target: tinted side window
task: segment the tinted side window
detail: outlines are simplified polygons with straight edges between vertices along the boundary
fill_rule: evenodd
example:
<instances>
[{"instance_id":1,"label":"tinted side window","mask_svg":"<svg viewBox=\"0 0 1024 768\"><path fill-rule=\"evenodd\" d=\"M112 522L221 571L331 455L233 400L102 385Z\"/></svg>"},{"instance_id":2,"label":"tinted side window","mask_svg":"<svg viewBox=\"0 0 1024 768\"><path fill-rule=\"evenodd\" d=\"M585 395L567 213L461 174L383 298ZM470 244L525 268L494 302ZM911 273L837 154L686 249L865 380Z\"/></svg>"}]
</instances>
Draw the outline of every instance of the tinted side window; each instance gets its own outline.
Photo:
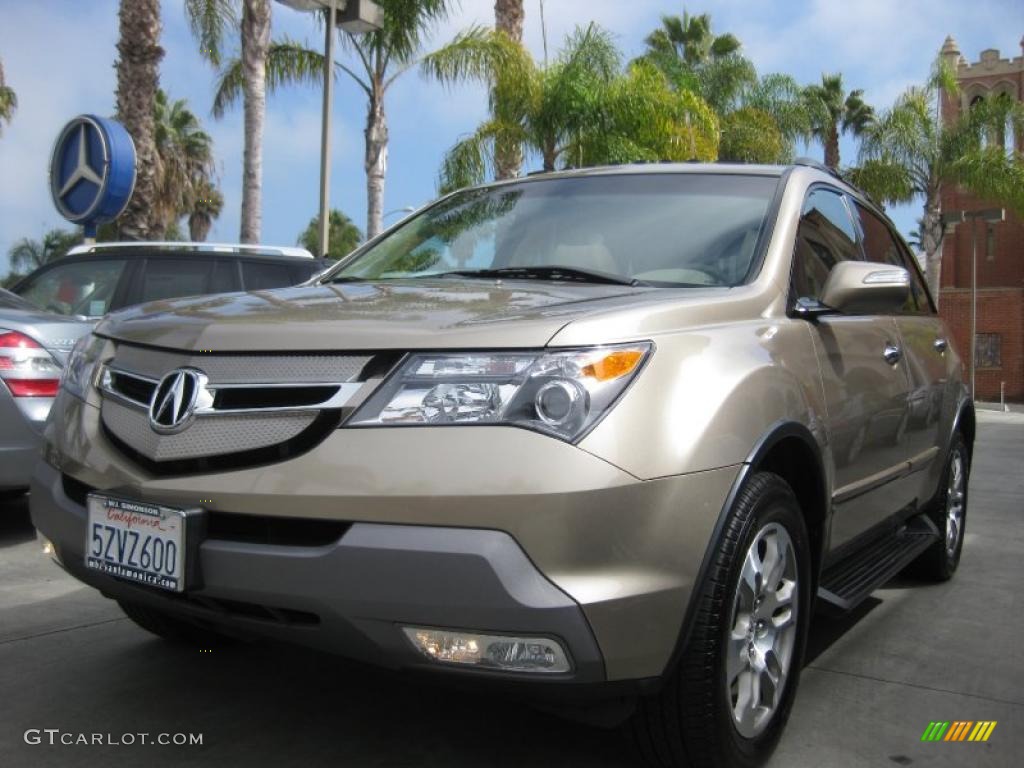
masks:
<instances>
[{"instance_id":1,"label":"tinted side window","mask_svg":"<svg viewBox=\"0 0 1024 768\"><path fill-rule=\"evenodd\" d=\"M877 216L859 204L855 203L861 229L864 256L867 261L883 263L902 267L908 271L911 277L911 294L902 310L902 314L913 314L918 313L929 314L931 310L925 289L918 270L908 261L912 258L894 237L889 227Z\"/></svg>"},{"instance_id":2,"label":"tinted side window","mask_svg":"<svg viewBox=\"0 0 1024 768\"><path fill-rule=\"evenodd\" d=\"M859 255L856 243L856 231L846 205L838 193L827 189L814 189L808 196L803 209L796 239L793 268L793 292L795 297L818 298L831 269L839 262L858 259Z\"/></svg>"},{"instance_id":3,"label":"tinted side window","mask_svg":"<svg viewBox=\"0 0 1024 768\"><path fill-rule=\"evenodd\" d=\"M137 302L143 302L198 295L208 293L211 274L214 262L207 260L183 259L151 259L147 259Z\"/></svg>"},{"instance_id":4,"label":"tinted side window","mask_svg":"<svg viewBox=\"0 0 1024 768\"><path fill-rule=\"evenodd\" d=\"M40 308L67 315L103 316L107 311L127 262L123 259L95 259L58 265L43 271L18 290L22 297Z\"/></svg>"},{"instance_id":5,"label":"tinted side window","mask_svg":"<svg viewBox=\"0 0 1024 768\"><path fill-rule=\"evenodd\" d=\"M269 262L243 261L242 266L244 289L248 291L270 289L290 286L296 283L290 264L285 264Z\"/></svg>"},{"instance_id":6,"label":"tinted side window","mask_svg":"<svg viewBox=\"0 0 1024 768\"><path fill-rule=\"evenodd\" d=\"M218 260L215 265L209 288L210 294L232 292L240 290L237 263L233 260Z\"/></svg>"}]
</instances>

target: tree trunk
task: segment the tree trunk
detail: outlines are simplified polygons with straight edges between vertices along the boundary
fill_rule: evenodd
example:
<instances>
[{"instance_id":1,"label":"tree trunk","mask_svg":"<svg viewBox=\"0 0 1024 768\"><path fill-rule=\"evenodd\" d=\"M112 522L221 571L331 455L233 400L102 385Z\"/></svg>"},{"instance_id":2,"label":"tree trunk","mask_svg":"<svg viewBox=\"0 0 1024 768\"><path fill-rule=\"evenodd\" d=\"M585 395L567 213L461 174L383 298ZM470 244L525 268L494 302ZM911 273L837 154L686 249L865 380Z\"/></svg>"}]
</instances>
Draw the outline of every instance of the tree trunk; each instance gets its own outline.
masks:
<instances>
[{"instance_id":1,"label":"tree trunk","mask_svg":"<svg viewBox=\"0 0 1024 768\"><path fill-rule=\"evenodd\" d=\"M825 143L825 155L824 159L825 165L834 170L838 170L840 161L839 137L837 125L832 125L830 129L828 137Z\"/></svg>"},{"instance_id":2,"label":"tree trunk","mask_svg":"<svg viewBox=\"0 0 1024 768\"><path fill-rule=\"evenodd\" d=\"M552 172L556 170L556 166L558 151L556 142L553 140L549 142L546 140L541 152L543 164L543 171L548 172Z\"/></svg>"},{"instance_id":3,"label":"tree trunk","mask_svg":"<svg viewBox=\"0 0 1024 768\"><path fill-rule=\"evenodd\" d=\"M497 31L504 33L517 43L522 43L524 18L523 0L495 0L495 26ZM495 175L498 180L513 178L519 175L523 160L521 145L517 142L498 140L495 147Z\"/></svg>"},{"instance_id":4,"label":"tree trunk","mask_svg":"<svg viewBox=\"0 0 1024 768\"><path fill-rule=\"evenodd\" d=\"M189 217L188 223L190 235L190 240L194 242L204 242L212 226L212 221L209 216L202 213L192 213Z\"/></svg>"},{"instance_id":5,"label":"tree trunk","mask_svg":"<svg viewBox=\"0 0 1024 768\"><path fill-rule=\"evenodd\" d=\"M384 107L383 88L375 86L369 104L365 134L365 152L364 169L366 174L367 188L367 240L371 239L381 232L383 227L383 207L389 135Z\"/></svg>"},{"instance_id":6,"label":"tree trunk","mask_svg":"<svg viewBox=\"0 0 1024 768\"><path fill-rule=\"evenodd\" d=\"M157 154L154 132L154 105L158 82L158 64L165 53L159 44L161 31L160 0L121 0L119 15L120 21L117 70L117 116L132 137L137 155L137 177L135 187L127 208L119 219L120 234L130 239L146 239L160 233L154 206L157 194Z\"/></svg>"},{"instance_id":7,"label":"tree trunk","mask_svg":"<svg viewBox=\"0 0 1024 768\"><path fill-rule=\"evenodd\" d=\"M926 280L936 306L938 306L940 298L942 258L942 243L944 232L941 216L939 190L934 190L927 195L925 202L920 234L921 238L921 244L926 256Z\"/></svg>"},{"instance_id":8,"label":"tree trunk","mask_svg":"<svg viewBox=\"0 0 1024 768\"><path fill-rule=\"evenodd\" d=\"M261 234L262 157L264 122L266 107L266 68L270 42L271 11L270 0L244 0L242 13L241 40L243 73L244 115L243 183L242 194L240 238L241 243L259 243Z\"/></svg>"},{"instance_id":9,"label":"tree trunk","mask_svg":"<svg viewBox=\"0 0 1024 768\"><path fill-rule=\"evenodd\" d=\"M495 25L497 30L505 33L516 42L522 43L524 18L523 0L495 0L494 10L495 14Z\"/></svg>"}]
</instances>

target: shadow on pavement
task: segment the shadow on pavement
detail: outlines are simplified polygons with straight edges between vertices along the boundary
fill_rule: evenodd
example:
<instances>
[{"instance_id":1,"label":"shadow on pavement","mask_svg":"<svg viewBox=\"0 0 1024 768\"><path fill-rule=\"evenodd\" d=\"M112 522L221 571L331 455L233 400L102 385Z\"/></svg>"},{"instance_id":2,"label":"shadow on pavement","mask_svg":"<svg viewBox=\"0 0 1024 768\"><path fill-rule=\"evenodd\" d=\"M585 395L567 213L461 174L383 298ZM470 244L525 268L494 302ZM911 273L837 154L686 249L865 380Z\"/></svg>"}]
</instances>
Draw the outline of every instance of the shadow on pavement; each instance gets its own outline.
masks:
<instances>
[{"instance_id":1,"label":"shadow on pavement","mask_svg":"<svg viewBox=\"0 0 1024 768\"><path fill-rule=\"evenodd\" d=\"M22 544L35 538L35 531L31 523L29 512L28 495L24 494L13 498L0 496L0 548Z\"/></svg>"},{"instance_id":2,"label":"shadow on pavement","mask_svg":"<svg viewBox=\"0 0 1024 768\"><path fill-rule=\"evenodd\" d=\"M805 653L804 666L809 666L823 653L879 605L883 602L872 596L863 601L858 607L846 614L836 617L826 616L819 611L812 619Z\"/></svg>"}]
</instances>

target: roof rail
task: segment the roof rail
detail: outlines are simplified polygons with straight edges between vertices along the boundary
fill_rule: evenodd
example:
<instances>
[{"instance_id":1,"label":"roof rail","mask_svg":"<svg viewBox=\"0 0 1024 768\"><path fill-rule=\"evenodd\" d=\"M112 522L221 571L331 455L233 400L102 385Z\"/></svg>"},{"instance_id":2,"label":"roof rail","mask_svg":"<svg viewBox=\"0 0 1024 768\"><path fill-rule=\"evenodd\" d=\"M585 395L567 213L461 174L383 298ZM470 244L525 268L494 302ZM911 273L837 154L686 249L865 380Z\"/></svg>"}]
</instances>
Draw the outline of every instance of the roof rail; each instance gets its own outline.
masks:
<instances>
[{"instance_id":1,"label":"roof rail","mask_svg":"<svg viewBox=\"0 0 1024 768\"><path fill-rule=\"evenodd\" d=\"M77 245L68 251L68 255L76 255L109 251L121 249L139 249L187 251L201 253L230 253L269 257L281 257L314 258L312 254L304 248L292 246L277 246L250 244L196 242L187 241L118 241Z\"/></svg>"},{"instance_id":2,"label":"roof rail","mask_svg":"<svg viewBox=\"0 0 1024 768\"><path fill-rule=\"evenodd\" d=\"M885 212L886 208L884 204L874 198L864 190L842 175L839 171L811 158L801 157L793 160L793 165L808 167L824 172L841 181L849 187L855 190L881 210Z\"/></svg>"},{"instance_id":3,"label":"roof rail","mask_svg":"<svg viewBox=\"0 0 1024 768\"><path fill-rule=\"evenodd\" d=\"M799 157L792 161L794 165L812 168L828 174L845 182L846 181L837 170L819 161L806 157Z\"/></svg>"}]
</instances>

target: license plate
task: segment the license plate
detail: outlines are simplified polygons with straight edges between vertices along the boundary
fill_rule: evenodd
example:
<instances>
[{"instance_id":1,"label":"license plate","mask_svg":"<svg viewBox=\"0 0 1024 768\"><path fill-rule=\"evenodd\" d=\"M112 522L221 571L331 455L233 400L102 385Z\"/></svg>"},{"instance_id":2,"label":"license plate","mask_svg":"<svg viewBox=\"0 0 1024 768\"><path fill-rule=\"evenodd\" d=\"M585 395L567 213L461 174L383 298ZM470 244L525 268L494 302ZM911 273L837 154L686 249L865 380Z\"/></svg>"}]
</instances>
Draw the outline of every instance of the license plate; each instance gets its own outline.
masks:
<instances>
[{"instance_id":1,"label":"license plate","mask_svg":"<svg viewBox=\"0 0 1024 768\"><path fill-rule=\"evenodd\" d=\"M94 494L88 495L88 521L85 552L85 566L113 576L179 593L185 589L187 530L187 511L183 510Z\"/></svg>"}]
</instances>

